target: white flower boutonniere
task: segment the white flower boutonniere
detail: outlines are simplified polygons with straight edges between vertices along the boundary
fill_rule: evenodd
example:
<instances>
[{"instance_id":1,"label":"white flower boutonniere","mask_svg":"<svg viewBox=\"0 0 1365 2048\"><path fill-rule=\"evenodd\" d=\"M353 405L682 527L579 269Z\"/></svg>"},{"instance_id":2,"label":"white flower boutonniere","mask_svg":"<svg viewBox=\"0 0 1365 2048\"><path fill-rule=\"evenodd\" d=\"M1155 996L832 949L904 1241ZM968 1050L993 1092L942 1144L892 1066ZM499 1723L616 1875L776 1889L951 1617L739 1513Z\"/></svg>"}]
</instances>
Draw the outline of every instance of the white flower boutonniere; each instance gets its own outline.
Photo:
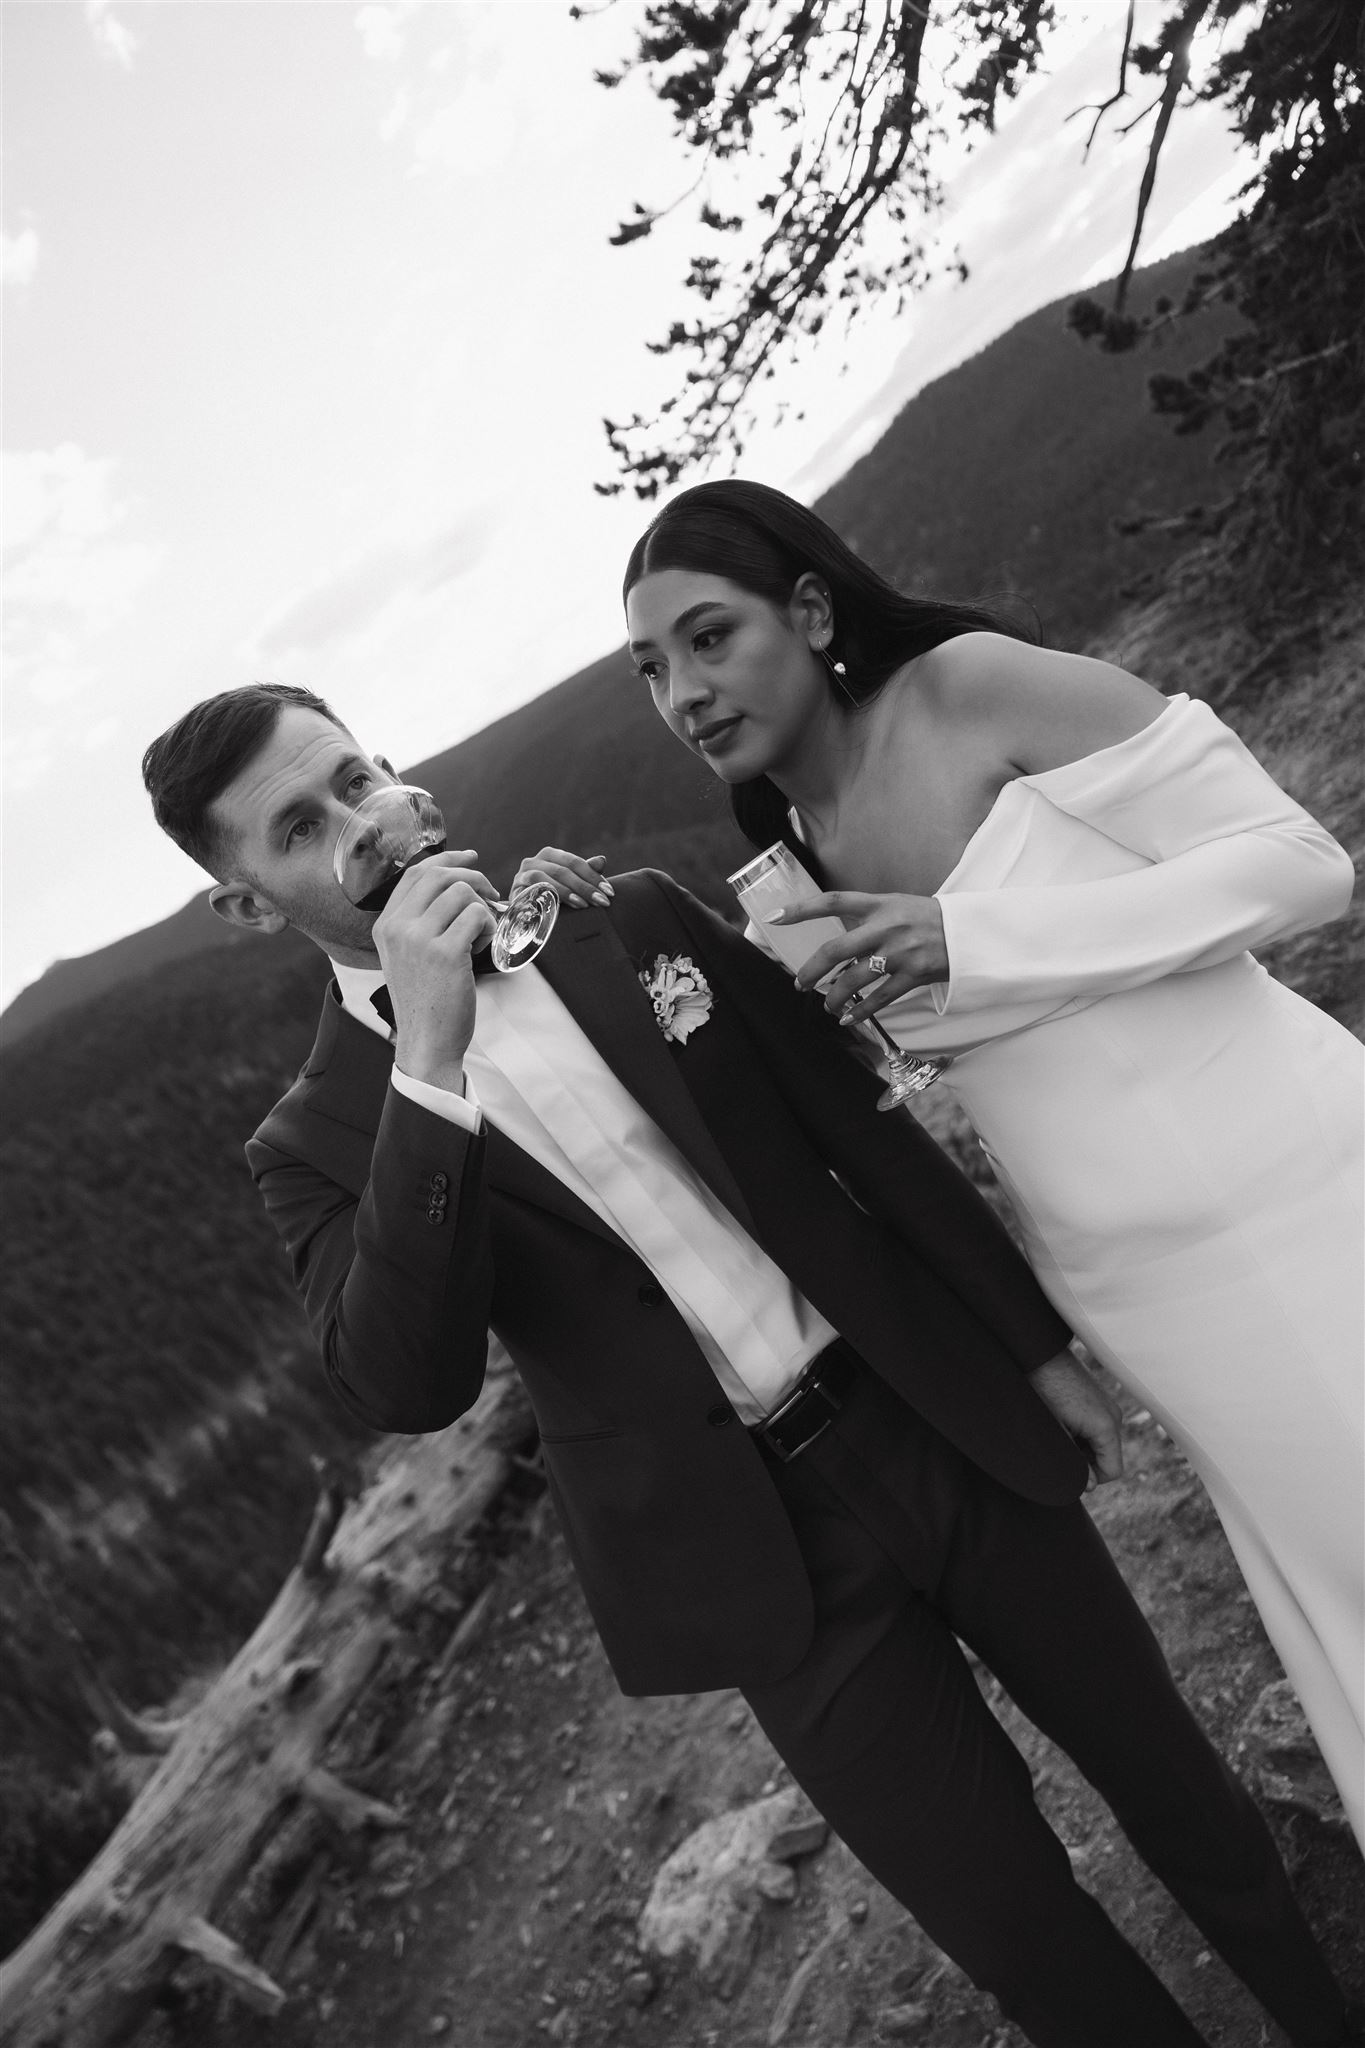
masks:
<instances>
[{"instance_id":1,"label":"white flower boutonniere","mask_svg":"<svg viewBox=\"0 0 1365 2048\"><path fill-rule=\"evenodd\" d=\"M653 968L640 970L639 979L652 1003L656 1020L666 1040L681 1042L708 1019L713 1003L713 995L703 973L685 956L668 957L660 953L656 958Z\"/></svg>"}]
</instances>

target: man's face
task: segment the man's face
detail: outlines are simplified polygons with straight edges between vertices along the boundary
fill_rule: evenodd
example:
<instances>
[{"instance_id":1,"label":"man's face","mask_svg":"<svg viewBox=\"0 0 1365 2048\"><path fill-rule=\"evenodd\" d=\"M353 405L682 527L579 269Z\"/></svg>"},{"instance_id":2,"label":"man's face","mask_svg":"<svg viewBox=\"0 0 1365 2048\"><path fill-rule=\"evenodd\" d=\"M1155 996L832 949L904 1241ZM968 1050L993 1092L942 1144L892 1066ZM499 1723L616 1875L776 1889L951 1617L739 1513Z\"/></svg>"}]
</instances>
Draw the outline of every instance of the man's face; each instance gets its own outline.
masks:
<instances>
[{"instance_id":1,"label":"man's face","mask_svg":"<svg viewBox=\"0 0 1365 2048\"><path fill-rule=\"evenodd\" d=\"M316 711L298 706L285 706L268 741L212 804L209 810L229 849L230 875L216 893L215 907L235 921L274 928L270 916L230 914L223 904L256 903L304 933L333 958L352 965L373 966L378 960L371 936L375 916L351 905L332 874L333 852L340 829L358 802L375 788L397 780L387 768L363 753L352 736Z\"/></svg>"}]
</instances>

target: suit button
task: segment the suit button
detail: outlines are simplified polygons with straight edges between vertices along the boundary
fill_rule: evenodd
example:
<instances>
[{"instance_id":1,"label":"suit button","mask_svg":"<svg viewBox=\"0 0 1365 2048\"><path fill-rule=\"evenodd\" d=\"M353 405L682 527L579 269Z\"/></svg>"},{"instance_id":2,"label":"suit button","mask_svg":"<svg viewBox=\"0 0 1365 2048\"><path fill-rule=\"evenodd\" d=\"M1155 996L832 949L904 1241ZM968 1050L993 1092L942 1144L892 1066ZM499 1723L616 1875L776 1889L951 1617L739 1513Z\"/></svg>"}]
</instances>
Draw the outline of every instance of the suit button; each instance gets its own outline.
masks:
<instances>
[{"instance_id":1,"label":"suit button","mask_svg":"<svg viewBox=\"0 0 1365 2048\"><path fill-rule=\"evenodd\" d=\"M445 1213L444 1208L432 1206L427 1209L427 1219L429 1223L440 1225L445 1221Z\"/></svg>"},{"instance_id":2,"label":"suit button","mask_svg":"<svg viewBox=\"0 0 1365 2048\"><path fill-rule=\"evenodd\" d=\"M434 1191L429 1196L430 1207L440 1210L444 1210L448 1202L448 1197L444 1192Z\"/></svg>"},{"instance_id":3,"label":"suit button","mask_svg":"<svg viewBox=\"0 0 1365 2048\"><path fill-rule=\"evenodd\" d=\"M728 1427L737 1419L735 1410L728 1404L717 1404L708 1411L706 1419L709 1425L714 1428L721 1428Z\"/></svg>"},{"instance_id":4,"label":"suit button","mask_svg":"<svg viewBox=\"0 0 1365 2048\"><path fill-rule=\"evenodd\" d=\"M642 1305L653 1307L661 1306L665 1300L665 1291L659 1283L651 1280L641 1284L638 1290L638 1299Z\"/></svg>"},{"instance_id":5,"label":"suit button","mask_svg":"<svg viewBox=\"0 0 1365 2048\"><path fill-rule=\"evenodd\" d=\"M445 1191L449 1185L449 1178L447 1174L441 1171L436 1171L431 1177L431 1187L433 1191Z\"/></svg>"}]
</instances>

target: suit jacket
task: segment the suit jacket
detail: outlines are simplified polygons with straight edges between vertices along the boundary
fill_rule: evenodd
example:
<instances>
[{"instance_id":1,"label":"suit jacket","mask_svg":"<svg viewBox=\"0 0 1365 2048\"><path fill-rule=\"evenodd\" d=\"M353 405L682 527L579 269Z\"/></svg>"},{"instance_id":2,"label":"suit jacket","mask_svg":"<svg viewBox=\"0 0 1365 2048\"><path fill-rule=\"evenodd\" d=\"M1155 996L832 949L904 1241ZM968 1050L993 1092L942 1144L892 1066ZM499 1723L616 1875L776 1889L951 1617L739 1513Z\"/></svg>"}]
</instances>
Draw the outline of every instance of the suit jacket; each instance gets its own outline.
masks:
<instances>
[{"instance_id":1,"label":"suit jacket","mask_svg":"<svg viewBox=\"0 0 1365 2048\"><path fill-rule=\"evenodd\" d=\"M482 1383L490 1325L508 1347L534 1403L550 1485L593 1616L623 1690L640 1694L770 1683L796 1666L813 1625L809 1583L788 1518L768 1471L676 1309L638 1255L557 1179L491 1126L474 1135L389 1089L392 1049L344 1012L332 987L307 1065L246 1148L253 1173L288 1251L332 1385L353 1414L382 1431L441 1429L472 1404ZM1081 1492L1086 1462L1023 1378L1070 1338L988 1205L909 1116L876 1113L878 1086L819 1003L794 991L786 974L664 875L647 871L617 879L613 907L562 916L539 968L610 1066L749 1233L876 1371L975 1464L1030 1499L1059 1505ZM688 956L705 974L715 997L710 1017L682 1045L665 1040L638 976L659 954Z\"/></svg>"}]
</instances>

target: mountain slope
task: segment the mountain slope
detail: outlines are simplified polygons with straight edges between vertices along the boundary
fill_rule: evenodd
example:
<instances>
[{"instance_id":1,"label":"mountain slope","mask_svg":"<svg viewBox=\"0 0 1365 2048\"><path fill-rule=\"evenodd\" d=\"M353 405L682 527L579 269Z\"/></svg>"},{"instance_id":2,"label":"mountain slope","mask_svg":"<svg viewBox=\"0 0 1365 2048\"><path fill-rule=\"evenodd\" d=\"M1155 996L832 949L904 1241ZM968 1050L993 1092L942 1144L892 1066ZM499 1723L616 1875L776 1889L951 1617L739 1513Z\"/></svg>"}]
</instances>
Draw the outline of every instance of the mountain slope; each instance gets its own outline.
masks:
<instances>
[{"instance_id":1,"label":"mountain slope","mask_svg":"<svg viewBox=\"0 0 1365 2048\"><path fill-rule=\"evenodd\" d=\"M1065 332L1065 300L1034 314L910 401L875 447L817 507L856 546L906 588L967 596L1018 589L1037 606L1045 640L1075 647L1103 626L1126 585L1161 568L1174 544L1157 535L1126 541L1112 531L1114 517L1136 511L1171 512L1220 488L1209 436L1177 438L1146 409L1145 384L1153 357L1101 355ZM522 854L549 842L609 853L616 867L650 860L717 901L723 874L742 854L716 781L667 736L618 650L475 735L407 771L440 798L455 838L478 847L488 870L504 881ZM59 962L15 999L0 1017L0 1048L126 979L153 975L168 960L235 941L200 896L163 921L79 959ZM1175 369L1207 352L1228 316L1210 312L1179 330L1160 355L1163 368ZM1197 257L1193 251L1140 273L1141 290L1177 296Z\"/></svg>"},{"instance_id":2,"label":"mountain slope","mask_svg":"<svg viewBox=\"0 0 1365 2048\"><path fill-rule=\"evenodd\" d=\"M1146 379L1156 368L1171 373L1201 359L1235 322L1229 310L1219 307L1176 329L1159 351L1114 357L1082 344L1064 328L1066 299L1026 319L908 403L878 443L821 500L820 510L853 546L901 588L966 598L1017 590L1034 603L1045 642L1076 649L1105 625L1132 584L1156 576L1183 543L1155 532L1136 540L1114 531L1115 519L1144 514L1166 515L1225 495L1228 474L1214 465L1215 435L1177 436L1147 408ZM1199 258L1196 250L1147 268L1137 278L1135 310L1161 295L1177 300Z\"/></svg>"}]
</instances>

